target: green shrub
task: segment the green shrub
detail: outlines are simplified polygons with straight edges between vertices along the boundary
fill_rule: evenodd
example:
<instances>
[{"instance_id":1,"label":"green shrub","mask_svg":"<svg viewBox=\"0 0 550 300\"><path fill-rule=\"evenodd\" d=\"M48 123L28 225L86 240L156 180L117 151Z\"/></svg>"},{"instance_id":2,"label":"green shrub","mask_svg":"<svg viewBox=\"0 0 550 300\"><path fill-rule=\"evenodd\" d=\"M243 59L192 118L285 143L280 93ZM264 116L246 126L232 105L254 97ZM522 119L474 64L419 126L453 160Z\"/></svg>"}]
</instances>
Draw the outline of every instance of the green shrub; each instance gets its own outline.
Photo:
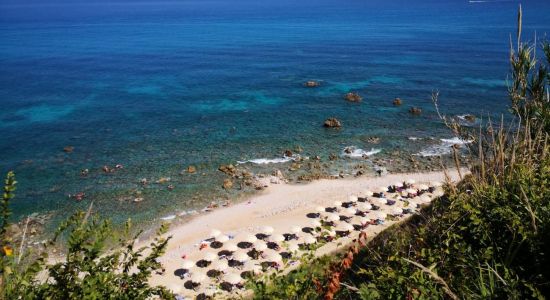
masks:
<instances>
[{"instance_id":1,"label":"green shrub","mask_svg":"<svg viewBox=\"0 0 550 300\"><path fill-rule=\"evenodd\" d=\"M173 299L173 295L163 287L152 287L147 283L151 273L163 268L156 260L163 254L170 237L166 238L162 237L167 228L164 224L157 232L157 236L149 246L135 249L134 242L139 234L130 237L130 220L126 225L126 230L118 240L109 221L102 220L91 214L91 206L87 213L78 212L61 224L54 237L48 244L53 245L62 234L66 234L65 256L59 262L51 264L47 263L47 250L41 253L19 253L14 250L13 241L6 234L9 213L9 201L13 199L16 183L14 175L11 171L7 176L0 213L2 225L1 229L2 249L0 256L0 299L148 299L155 296L165 299ZM113 250L106 247L114 242L118 245Z\"/></svg>"}]
</instances>

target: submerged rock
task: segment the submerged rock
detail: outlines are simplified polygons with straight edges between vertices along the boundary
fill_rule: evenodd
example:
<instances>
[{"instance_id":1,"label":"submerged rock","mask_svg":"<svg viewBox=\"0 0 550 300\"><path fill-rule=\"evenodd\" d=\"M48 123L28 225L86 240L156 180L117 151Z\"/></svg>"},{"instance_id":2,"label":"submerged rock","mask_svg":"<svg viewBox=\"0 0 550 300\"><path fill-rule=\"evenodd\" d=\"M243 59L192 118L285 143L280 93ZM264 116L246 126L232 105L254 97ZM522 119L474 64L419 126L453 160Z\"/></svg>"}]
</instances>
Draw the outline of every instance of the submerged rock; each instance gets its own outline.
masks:
<instances>
[{"instance_id":1,"label":"submerged rock","mask_svg":"<svg viewBox=\"0 0 550 300\"><path fill-rule=\"evenodd\" d=\"M476 117L475 115L467 114L469 115L465 115L464 118L466 121L470 122L474 122L476 121Z\"/></svg>"},{"instance_id":2,"label":"submerged rock","mask_svg":"<svg viewBox=\"0 0 550 300\"><path fill-rule=\"evenodd\" d=\"M340 128L342 126L340 121L338 119L334 118L327 118L324 123L324 127L333 128Z\"/></svg>"},{"instance_id":3,"label":"submerged rock","mask_svg":"<svg viewBox=\"0 0 550 300\"><path fill-rule=\"evenodd\" d=\"M74 151L74 147L72 146L67 146L63 148L63 151L67 153L72 153Z\"/></svg>"},{"instance_id":4,"label":"submerged rock","mask_svg":"<svg viewBox=\"0 0 550 300\"><path fill-rule=\"evenodd\" d=\"M292 157L293 153L291 150L285 150L284 152L284 156L288 157Z\"/></svg>"},{"instance_id":5,"label":"submerged rock","mask_svg":"<svg viewBox=\"0 0 550 300\"><path fill-rule=\"evenodd\" d=\"M233 176L235 175L237 170L236 167L231 164L227 165L222 165L217 169L220 171L228 175Z\"/></svg>"},{"instance_id":6,"label":"submerged rock","mask_svg":"<svg viewBox=\"0 0 550 300\"><path fill-rule=\"evenodd\" d=\"M312 80L310 80L306 82L305 81L304 86L307 87L311 88L320 86L320 82Z\"/></svg>"},{"instance_id":7,"label":"submerged rock","mask_svg":"<svg viewBox=\"0 0 550 300\"><path fill-rule=\"evenodd\" d=\"M223 182L223 188L227 190L232 188L233 187L233 183L231 179L225 179Z\"/></svg>"},{"instance_id":8,"label":"submerged rock","mask_svg":"<svg viewBox=\"0 0 550 300\"><path fill-rule=\"evenodd\" d=\"M187 172L191 174L192 174L196 172L196 167L192 165L190 165L189 167L188 165Z\"/></svg>"},{"instance_id":9,"label":"submerged rock","mask_svg":"<svg viewBox=\"0 0 550 300\"><path fill-rule=\"evenodd\" d=\"M402 100L399 98L395 98L393 101L393 105L396 106L400 106L402 104Z\"/></svg>"},{"instance_id":10,"label":"submerged rock","mask_svg":"<svg viewBox=\"0 0 550 300\"><path fill-rule=\"evenodd\" d=\"M367 139L367 142L373 144L378 144L380 142L380 138L376 136L372 137L368 137Z\"/></svg>"},{"instance_id":11,"label":"submerged rock","mask_svg":"<svg viewBox=\"0 0 550 300\"><path fill-rule=\"evenodd\" d=\"M422 109L417 107L411 107L409 110L410 113L414 115L420 115L422 113Z\"/></svg>"},{"instance_id":12,"label":"submerged rock","mask_svg":"<svg viewBox=\"0 0 550 300\"><path fill-rule=\"evenodd\" d=\"M362 98L358 93L354 92L349 92L344 96L345 100L349 101L350 102L359 102L363 99Z\"/></svg>"}]
</instances>

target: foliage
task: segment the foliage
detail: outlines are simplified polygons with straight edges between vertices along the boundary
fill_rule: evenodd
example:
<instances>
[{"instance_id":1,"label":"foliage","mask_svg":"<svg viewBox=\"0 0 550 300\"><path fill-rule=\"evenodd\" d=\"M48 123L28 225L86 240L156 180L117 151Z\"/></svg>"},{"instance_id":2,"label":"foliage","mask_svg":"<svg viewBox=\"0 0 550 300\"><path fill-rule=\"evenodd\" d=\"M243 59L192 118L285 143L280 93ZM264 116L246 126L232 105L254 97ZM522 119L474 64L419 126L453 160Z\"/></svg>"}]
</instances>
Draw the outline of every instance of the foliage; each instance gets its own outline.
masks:
<instances>
[{"instance_id":1,"label":"foliage","mask_svg":"<svg viewBox=\"0 0 550 300\"><path fill-rule=\"evenodd\" d=\"M6 234L9 212L9 202L13 197L16 182L14 175L11 171L7 177L1 209L2 225L2 243L3 247L1 265L0 299L147 299L155 296L166 299L174 297L169 291L162 287L152 287L147 283L151 273L163 268L156 259L163 254L170 237L166 238L162 237L168 227L162 225L151 245L135 249L135 241L139 233L130 238L129 234L131 225L128 220L125 231L117 240L109 221L102 220L91 214L91 207L86 213L78 212L60 225L54 237L49 243L50 247L57 241L62 234L66 234L66 256L58 262L51 264L47 263L47 251L30 256L29 253L17 253ZM106 248L114 240L118 246L113 250ZM5 250L7 246L11 250L8 254ZM21 260L21 254L27 259Z\"/></svg>"}]
</instances>

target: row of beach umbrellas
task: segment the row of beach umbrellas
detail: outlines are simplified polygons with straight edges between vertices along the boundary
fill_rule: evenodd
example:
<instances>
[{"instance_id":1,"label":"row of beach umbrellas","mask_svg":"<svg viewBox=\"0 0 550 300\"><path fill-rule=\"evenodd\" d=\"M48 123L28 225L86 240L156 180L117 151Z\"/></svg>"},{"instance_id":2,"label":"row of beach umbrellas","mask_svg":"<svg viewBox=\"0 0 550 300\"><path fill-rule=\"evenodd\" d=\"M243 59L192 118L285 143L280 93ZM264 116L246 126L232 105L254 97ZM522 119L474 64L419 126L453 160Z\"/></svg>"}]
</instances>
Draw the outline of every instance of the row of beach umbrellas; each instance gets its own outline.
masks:
<instances>
[{"instance_id":1,"label":"row of beach umbrellas","mask_svg":"<svg viewBox=\"0 0 550 300\"><path fill-rule=\"evenodd\" d=\"M203 242L209 246L200 251L199 260L184 259L180 269L176 270L175 275L185 279L184 288L195 290L210 283L217 283L223 290L230 291L236 288L240 288L248 276L258 275L271 269L277 269L282 267L287 263L294 264L299 256L299 252L307 250L313 245L323 241L327 242L350 234L355 231L364 230L367 226L383 222L389 214L397 216L412 212L418 205L431 201L436 188L442 185L438 182L416 185L413 179L386 187L381 187L372 191L368 190L364 191L361 197L354 195L349 196L347 202L335 201L331 207L317 207L316 211L306 214L310 220L307 226L293 226L281 233L276 233L274 228L270 226L264 226L258 229L256 233L243 233L234 237L214 228ZM397 201L408 202L408 206L400 205L395 205ZM386 206L383 211L379 208Z\"/></svg>"}]
</instances>

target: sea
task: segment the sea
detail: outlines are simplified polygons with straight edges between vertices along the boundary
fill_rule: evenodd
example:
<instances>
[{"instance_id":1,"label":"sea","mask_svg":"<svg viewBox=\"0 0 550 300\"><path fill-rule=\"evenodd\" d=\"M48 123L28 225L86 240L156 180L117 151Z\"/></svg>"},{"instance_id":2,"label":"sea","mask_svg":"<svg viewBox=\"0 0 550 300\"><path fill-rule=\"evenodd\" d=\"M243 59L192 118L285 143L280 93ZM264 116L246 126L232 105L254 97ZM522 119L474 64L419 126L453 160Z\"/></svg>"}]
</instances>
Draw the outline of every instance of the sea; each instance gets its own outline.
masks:
<instances>
[{"instance_id":1,"label":"sea","mask_svg":"<svg viewBox=\"0 0 550 300\"><path fill-rule=\"evenodd\" d=\"M428 160L450 155L450 145L469 142L456 139L440 119L430 96L437 91L439 113L450 117L477 116L471 127L508 114L507 80L509 72L510 39L515 40L519 1L404 0L220 0L134 1L0 0L0 173L15 172L18 182L16 196L11 205L14 221L34 213L50 215L52 227L77 210L86 210L93 201L93 211L119 225L129 218L140 224L149 224L198 211L213 201L233 200L255 189L237 182L227 191L221 185L228 176L217 169L227 163L256 174L269 174L278 168L293 182L314 169L324 174L355 174L358 165L364 166L367 173L384 164L389 170L402 171L407 167L395 167L395 161ZM550 30L550 1L525 0L523 4L523 40L539 43ZM323 128L323 122L333 116L343 123L340 129ZM357 92L363 99L358 104L343 100L347 92ZM303 84L312 79L320 85L309 89ZM411 106L422 109L420 116L409 113ZM395 98L403 100L400 106L392 105ZM189 165L197 169L193 174L187 171ZM292 156L283 156L290 149Z\"/></svg>"}]
</instances>

